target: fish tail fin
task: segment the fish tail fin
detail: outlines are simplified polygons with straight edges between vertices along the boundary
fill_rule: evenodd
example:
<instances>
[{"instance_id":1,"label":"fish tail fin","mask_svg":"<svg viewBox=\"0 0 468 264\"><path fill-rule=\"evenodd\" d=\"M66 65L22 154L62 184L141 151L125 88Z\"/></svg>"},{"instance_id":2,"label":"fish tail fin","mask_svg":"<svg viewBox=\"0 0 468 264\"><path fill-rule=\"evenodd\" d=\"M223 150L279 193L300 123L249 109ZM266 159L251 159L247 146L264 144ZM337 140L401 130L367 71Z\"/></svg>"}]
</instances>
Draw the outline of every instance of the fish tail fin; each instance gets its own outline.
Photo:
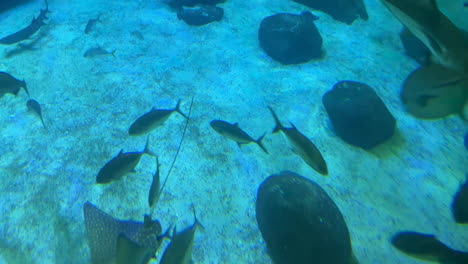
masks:
<instances>
[{"instance_id":1,"label":"fish tail fin","mask_svg":"<svg viewBox=\"0 0 468 264\"><path fill-rule=\"evenodd\" d=\"M254 142L267 154L269 154L269 153L263 144L262 141L264 138L266 134L266 133L263 135Z\"/></svg>"},{"instance_id":2,"label":"fish tail fin","mask_svg":"<svg viewBox=\"0 0 468 264\"><path fill-rule=\"evenodd\" d=\"M115 52L116 54L117 49L113 49L115 50L111 52L111 54L114 58L115 56Z\"/></svg>"},{"instance_id":3,"label":"fish tail fin","mask_svg":"<svg viewBox=\"0 0 468 264\"><path fill-rule=\"evenodd\" d=\"M30 94L27 88L27 85L24 79L22 82L22 85L26 92L28 96L29 98L30 96Z\"/></svg>"},{"instance_id":4,"label":"fish tail fin","mask_svg":"<svg viewBox=\"0 0 468 264\"><path fill-rule=\"evenodd\" d=\"M145 146L144 150L143 151L144 154L148 154L148 155L156 157L156 153L155 155L149 148L149 136L148 136Z\"/></svg>"},{"instance_id":5,"label":"fish tail fin","mask_svg":"<svg viewBox=\"0 0 468 264\"><path fill-rule=\"evenodd\" d=\"M46 131L48 130L46 126L42 117L40 117L41 121L41 122L43 126Z\"/></svg>"},{"instance_id":6,"label":"fish tail fin","mask_svg":"<svg viewBox=\"0 0 468 264\"><path fill-rule=\"evenodd\" d=\"M283 129L283 127L279 119L273 109L269 106L268 107L268 108L270 111L275 121L276 126L275 127L272 132L272 133L276 133Z\"/></svg>"},{"instance_id":7,"label":"fish tail fin","mask_svg":"<svg viewBox=\"0 0 468 264\"><path fill-rule=\"evenodd\" d=\"M186 115L180 110L181 100L179 99L176 106L174 110L184 117L184 118L188 119L187 115Z\"/></svg>"},{"instance_id":8,"label":"fish tail fin","mask_svg":"<svg viewBox=\"0 0 468 264\"><path fill-rule=\"evenodd\" d=\"M162 235L158 236L158 240L161 241L165 238L171 239L174 237L171 234L171 229L172 231L175 227L174 223L170 225Z\"/></svg>"},{"instance_id":9,"label":"fish tail fin","mask_svg":"<svg viewBox=\"0 0 468 264\"><path fill-rule=\"evenodd\" d=\"M192 205L192 209L194 216L195 221L195 225L200 228L201 228L202 231L205 231L205 227L202 224L198 219L196 213L195 207L193 203Z\"/></svg>"}]
</instances>

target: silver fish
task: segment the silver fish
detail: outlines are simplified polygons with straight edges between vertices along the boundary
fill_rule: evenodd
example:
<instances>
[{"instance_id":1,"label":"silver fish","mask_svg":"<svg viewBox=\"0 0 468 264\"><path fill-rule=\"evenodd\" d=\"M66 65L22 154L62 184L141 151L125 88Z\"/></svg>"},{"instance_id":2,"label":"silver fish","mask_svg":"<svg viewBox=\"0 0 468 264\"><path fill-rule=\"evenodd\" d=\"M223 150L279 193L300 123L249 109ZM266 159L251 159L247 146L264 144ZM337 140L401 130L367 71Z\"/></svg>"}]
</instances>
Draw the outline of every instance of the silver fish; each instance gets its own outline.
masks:
<instances>
[{"instance_id":1,"label":"silver fish","mask_svg":"<svg viewBox=\"0 0 468 264\"><path fill-rule=\"evenodd\" d=\"M161 260L160 264L190 264L192 260L193 242L194 244L195 234L197 227L204 229L200 222L198 221L196 216L195 209L193 209L195 219L194 224L189 227L178 233L174 227L173 236L171 241L164 252Z\"/></svg>"},{"instance_id":2,"label":"silver fish","mask_svg":"<svg viewBox=\"0 0 468 264\"><path fill-rule=\"evenodd\" d=\"M154 156L154 154L150 151L148 147L149 141L147 141L144 150L140 152L128 152L124 153L122 149L118 155L106 163L103 168L102 167L97 176L96 181L99 184L104 184L119 180L129 173L134 172L136 167L140 161L142 156L146 154Z\"/></svg>"},{"instance_id":3,"label":"silver fish","mask_svg":"<svg viewBox=\"0 0 468 264\"><path fill-rule=\"evenodd\" d=\"M239 127L238 123L231 124L225 121L221 120L214 120L210 122L211 127L218 133L223 136L236 142L239 147L243 144L256 143L264 152L268 154L267 150L262 143L262 141L265 135L261 136L259 139L255 140Z\"/></svg>"},{"instance_id":4,"label":"silver fish","mask_svg":"<svg viewBox=\"0 0 468 264\"><path fill-rule=\"evenodd\" d=\"M294 152L300 156L307 164L322 175L327 177L328 173L328 168L326 163L321 153L317 147L290 122L292 127L290 128L283 127L279 120L279 119L271 107L269 109L273 116L275 120L276 125L273 131L275 133L282 131L286 136L292 147Z\"/></svg>"},{"instance_id":5,"label":"silver fish","mask_svg":"<svg viewBox=\"0 0 468 264\"><path fill-rule=\"evenodd\" d=\"M151 185L148 198L148 202L150 207L151 208L157 204L159 198L160 192L160 167L159 160L156 156L156 170L153 176L152 184Z\"/></svg>"},{"instance_id":6,"label":"silver fish","mask_svg":"<svg viewBox=\"0 0 468 264\"><path fill-rule=\"evenodd\" d=\"M136 136L145 134L150 132L160 126L175 112L176 112L183 116L184 118L189 119L185 114L181 112L180 107L181 101L180 99L174 109L157 109L153 108L148 112L143 115L133 122L129 129L129 135Z\"/></svg>"}]
</instances>

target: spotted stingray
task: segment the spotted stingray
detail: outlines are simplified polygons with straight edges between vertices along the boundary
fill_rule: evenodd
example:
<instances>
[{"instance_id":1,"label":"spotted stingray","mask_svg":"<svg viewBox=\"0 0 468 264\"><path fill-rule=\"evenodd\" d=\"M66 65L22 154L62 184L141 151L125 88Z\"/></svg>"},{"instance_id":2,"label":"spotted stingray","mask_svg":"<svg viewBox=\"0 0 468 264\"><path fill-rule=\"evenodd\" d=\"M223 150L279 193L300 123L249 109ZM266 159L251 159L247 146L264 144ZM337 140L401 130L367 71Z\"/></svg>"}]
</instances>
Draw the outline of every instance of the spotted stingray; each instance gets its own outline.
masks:
<instances>
[{"instance_id":1,"label":"spotted stingray","mask_svg":"<svg viewBox=\"0 0 468 264\"><path fill-rule=\"evenodd\" d=\"M145 222L119 220L104 212L88 201L84 205L84 214L88 240L91 253L92 264L124 263L116 257L122 256L121 252L129 249L124 249L118 252L117 248L119 239L124 237L138 247L147 249L148 254L145 258L146 262L142 261L142 263L146 263L154 254L160 244L161 226L159 221L145 218Z\"/></svg>"}]
</instances>

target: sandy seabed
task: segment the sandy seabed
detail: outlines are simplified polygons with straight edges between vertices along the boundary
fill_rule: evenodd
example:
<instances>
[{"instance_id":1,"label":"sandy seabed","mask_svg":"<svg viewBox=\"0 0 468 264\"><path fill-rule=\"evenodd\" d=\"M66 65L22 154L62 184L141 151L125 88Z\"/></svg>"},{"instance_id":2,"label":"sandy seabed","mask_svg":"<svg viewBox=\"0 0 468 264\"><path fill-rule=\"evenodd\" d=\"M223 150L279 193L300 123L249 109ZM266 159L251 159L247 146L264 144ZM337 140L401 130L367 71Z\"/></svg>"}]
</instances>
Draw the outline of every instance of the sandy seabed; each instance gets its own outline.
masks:
<instances>
[{"instance_id":1,"label":"sandy seabed","mask_svg":"<svg viewBox=\"0 0 468 264\"><path fill-rule=\"evenodd\" d=\"M0 69L26 81L32 97L42 103L46 131L37 117L26 110L27 95L22 90L18 97L9 94L0 98L0 213L0 263L89 263L90 255L86 238L82 206L88 200L116 218L141 220L148 211L147 194L156 165L154 157L144 156L135 173L109 185L95 185L96 175L100 168L120 151L141 151L147 137L128 137L128 128L135 119L152 108L173 108L179 98L183 100L182 110L187 112L190 99L194 98L192 116L180 154L154 216L166 227L175 222L182 228L192 223L191 203L196 206L199 218L207 230L197 233L193 255L194 263L271 263L254 217L256 189L267 176L285 170L296 172L320 184L340 208L350 229L354 251L361 264L388 263L421 263L403 255L391 246L388 239L398 231L409 230L434 234L445 243L457 249L468 251L468 227L455 224L450 209L453 196L468 172L468 155L461 142L468 125L456 116L437 121L420 121L407 114L399 98L400 85L417 64L405 56L398 35L402 25L376 0L365 0L370 17L369 21L356 20L352 27L334 20L322 12L313 12L321 18L315 22L324 39L325 59L301 65L284 66L272 60L258 47L257 32L260 22L264 17L280 12L300 13L308 8L290 1L247 1L231 0L221 5L226 13L223 21L200 27L191 27L178 20L175 13L160 1L82 1L50 0L50 20L38 35L42 35L35 45L36 50L17 51L17 46L0 46ZM369 153L348 145L334 134L321 101L322 95L340 80L352 80L366 83L374 88L397 120L398 132L392 140ZM275 124L268 110L271 105L285 124L290 120L318 146L328 164L330 175L326 178L319 175L292 152L284 136L270 134ZM166 176L182 133L184 119L175 113L164 126L150 133L150 149L159 155L162 176ZM255 139L268 131L264 142L270 156L253 144L239 147L214 132L208 124L213 118L237 123ZM0 36L7 35L27 25L44 5L40 0L0 14ZM116 51L116 57L83 58L84 51L96 46ZM83 34L87 21L100 15L102 20L90 35Z\"/></svg>"}]
</instances>

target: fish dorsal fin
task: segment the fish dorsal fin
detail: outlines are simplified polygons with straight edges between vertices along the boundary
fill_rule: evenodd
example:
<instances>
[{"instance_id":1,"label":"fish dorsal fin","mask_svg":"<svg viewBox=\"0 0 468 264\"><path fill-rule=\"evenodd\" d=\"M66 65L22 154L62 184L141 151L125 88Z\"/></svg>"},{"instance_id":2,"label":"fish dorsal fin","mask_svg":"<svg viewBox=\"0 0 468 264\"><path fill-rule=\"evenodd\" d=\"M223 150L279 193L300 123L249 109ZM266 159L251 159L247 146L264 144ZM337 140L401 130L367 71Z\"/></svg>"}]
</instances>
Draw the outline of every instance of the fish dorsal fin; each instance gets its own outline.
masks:
<instances>
[{"instance_id":1,"label":"fish dorsal fin","mask_svg":"<svg viewBox=\"0 0 468 264\"><path fill-rule=\"evenodd\" d=\"M296 126L290 121L289 122L291 126L294 130L297 130Z\"/></svg>"},{"instance_id":2,"label":"fish dorsal fin","mask_svg":"<svg viewBox=\"0 0 468 264\"><path fill-rule=\"evenodd\" d=\"M146 214L144 216L144 227L146 228L150 226L151 226L151 224L152 220L150 215Z\"/></svg>"},{"instance_id":3,"label":"fish dorsal fin","mask_svg":"<svg viewBox=\"0 0 468 264\"><path fill-rule=\"evenodd\" d=\"M158 240L161 241L165 238L172 239L171 234L170 234L173 229L174 224L171 224L166 230L163 234L158 236Z\"/></svg>"},{"instance_id":4,"label":"fish dorsal fin","mask_svg":"<svg viewBox=\"0 0 468 264\"><path fill-rule=\"evenodd\" d=\"M118 154L117 157L121 156L123 153L123 149L121 149Z\"/></svg>"},{"instance_id":5,"label":"fish dorsal fin","mask_svg":"<svg viewBox=\"0 0 468 264\"><path fill-rule=\"evenodd\" d=\"M144 263L151 258L151 254L149 250L139 245L133 241L128 238L124 233L120 233L117 239L116 251L116 262L117 264L140 263Z\"/></svg>"},{"instance_id":6,"label":"fish dorsal fin","mask_svg":"<svg viewBox=\"0 0 468 264\"><path fill-rule=\"evenodd\" d=\"M195 208L195 207L192 203L192 207L194 218L194 228L197 227L201 228L202 232L203 230L204 232L205 228L198 219L197 216Z\"/></svg>"},{"instance_id":7,"label":"fish dorsal fin","mask_svg":"<svg viewBox=\"0 0 468 264\"><path fill-rule=\"evenodd\" d=\"M238 127L239 127L239 123L237 122L236 122L232 125Z\"/></svg>"}]
</instances>

